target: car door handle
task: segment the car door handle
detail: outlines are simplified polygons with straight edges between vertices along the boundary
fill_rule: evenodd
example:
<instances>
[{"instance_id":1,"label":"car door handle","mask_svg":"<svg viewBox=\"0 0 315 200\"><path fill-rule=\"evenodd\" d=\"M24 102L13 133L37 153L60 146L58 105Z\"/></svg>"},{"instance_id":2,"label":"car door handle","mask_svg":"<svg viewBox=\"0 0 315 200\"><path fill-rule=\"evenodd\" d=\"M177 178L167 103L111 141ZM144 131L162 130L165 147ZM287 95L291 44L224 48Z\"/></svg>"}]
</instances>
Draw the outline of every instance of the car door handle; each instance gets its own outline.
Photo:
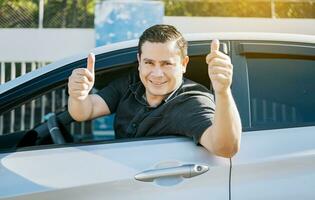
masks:
<instances>
[{"instance_id":1,"label":"car door handle","mask_svg":"<svg viewBox=\"0 0 315 200\"><path fill-rule=\"evenodd\" d=\"M135 175L135 179L141 181L147 182L151 182L155 180L154 179L158 178L167 177L180 176L186 178L190 178L195 176L200 175L208 171L209 167L207 165L187 164L183 164L185 165L174 167L165 168L157 169L147 170Z\"/></svg>"}]
</instances>

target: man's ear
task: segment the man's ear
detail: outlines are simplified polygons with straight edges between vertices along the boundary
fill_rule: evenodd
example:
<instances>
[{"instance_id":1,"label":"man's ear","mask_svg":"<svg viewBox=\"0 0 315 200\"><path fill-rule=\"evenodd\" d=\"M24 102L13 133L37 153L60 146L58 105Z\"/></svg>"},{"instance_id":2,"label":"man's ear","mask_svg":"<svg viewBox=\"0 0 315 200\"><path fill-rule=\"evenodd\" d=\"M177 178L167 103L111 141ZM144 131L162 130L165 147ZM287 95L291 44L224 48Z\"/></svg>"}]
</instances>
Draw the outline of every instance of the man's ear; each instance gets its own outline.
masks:
<instances>
[{"instance_id":1,"label":"man's ear","mask_svg":"<svg viewBox=\"0 0 315 200\"><path fill-rule=\"evenodd\" d=\"M186 71L187 66L189 61L189 56L185 56L182 61L182 72L185 73Z\"/></svg>"}]
</instances>

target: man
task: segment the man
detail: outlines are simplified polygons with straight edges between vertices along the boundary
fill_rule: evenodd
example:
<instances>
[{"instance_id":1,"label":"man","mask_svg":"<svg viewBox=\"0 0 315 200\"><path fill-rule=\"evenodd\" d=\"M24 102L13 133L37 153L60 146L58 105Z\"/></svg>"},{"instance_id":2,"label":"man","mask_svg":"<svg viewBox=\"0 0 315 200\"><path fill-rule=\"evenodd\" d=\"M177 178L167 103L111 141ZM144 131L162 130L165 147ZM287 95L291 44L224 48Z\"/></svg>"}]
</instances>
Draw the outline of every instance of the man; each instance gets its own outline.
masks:
<instances>
[{"instance_id":1,"label":"man","mask_svg":"<svg viewBox=\"0 0 315 200\"><path fill-rule=\"evenodd\" d=\"M219 51L219 40L214 40L211 45L211 51L206 58L208 65L208 73L215 93L216 105L215 113L213 96L206 88L187 79L183 78L189 59L187 55L187 43L181 34L171 25L156 25L145 30L139 40L137 57L139 63L138 72L114 81L96 94L88 95L94 84L94 68L95 58L93 54L88 55L87 68L75 69L69 79L69 100L68 104L69 112L76 121L83 121L110 114L115 112L115 133L117 138L152 136L172 134L185 135L193 138L195 142L199 143L209 151L219 156L232 157L238 150L240 145L241 123L237 108L233 99L230 88L232 80L233 66L229 57Z\"/></svg>"}]
</instances>

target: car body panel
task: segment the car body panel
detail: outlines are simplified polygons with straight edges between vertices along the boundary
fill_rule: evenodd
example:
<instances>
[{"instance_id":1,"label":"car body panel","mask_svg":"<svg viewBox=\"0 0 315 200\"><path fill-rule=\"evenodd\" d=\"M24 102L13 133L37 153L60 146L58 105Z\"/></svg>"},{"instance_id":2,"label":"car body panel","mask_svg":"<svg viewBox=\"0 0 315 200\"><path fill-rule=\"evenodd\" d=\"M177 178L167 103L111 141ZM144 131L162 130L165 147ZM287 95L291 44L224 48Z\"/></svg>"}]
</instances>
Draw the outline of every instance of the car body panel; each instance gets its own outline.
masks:
<instances>
[{"instance_id":1,"label":"car body panel","mask_svg":"<svg viewBox=\"0 0 315 200\"><path fill-rule=\"evenodd\" d=\"M272 130L254 131L243 133L242 138L241 149L232 160L233 165L232 170L232 195L234 200L259 199L284 199L288 200L299 199L314 199L315 195L315 148L314 134L315 126L308 127L281 129Z\"/></svg>"},{"instance_id":2,"label":"car body panel","mask_svg":"<svg viewBox=\"0 0 315 200\"><path fill-rule=\"evenodd\" d=\"M7 199L21 199L54 199L58 196L63 199L102 199L106 198L113 199L144 199L148 198L153 199L161 199L162 196L168 199L190 199L194 196L204 197L208 196L214 199L227 199L228 195L228 190L227 186L229 181L229 159L213 156L203 148L194 144L189 140L185 138L168 138L166 139L159 139L107 144L92 145L39 150L33 151L25 151L1 155L1 167L2 171L1 176L6 175L1 181L0 186L0 198ZM209 171L196 177L188 178L175 177L171 178L163 178L157 179L153 182L143 182L135 180L134 176L144 170L167 167L174 167L183 164L203 164L209 166ZM192 190L196 192L191 193Z\"/></svg>"}]
</instances>

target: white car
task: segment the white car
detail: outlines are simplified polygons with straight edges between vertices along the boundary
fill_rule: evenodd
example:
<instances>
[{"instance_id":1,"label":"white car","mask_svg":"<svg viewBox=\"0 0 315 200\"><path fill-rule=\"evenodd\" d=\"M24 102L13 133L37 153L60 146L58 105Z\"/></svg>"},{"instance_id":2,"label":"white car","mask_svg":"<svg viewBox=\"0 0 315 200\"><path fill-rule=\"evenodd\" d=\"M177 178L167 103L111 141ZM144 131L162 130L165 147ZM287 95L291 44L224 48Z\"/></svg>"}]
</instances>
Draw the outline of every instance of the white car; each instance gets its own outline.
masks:
<instances>
[{"instance_id":1,"label":"white car","mask_svg":"<svg viewBox=\"0 0 315 200\"><path fill-rule=\"evenodd\" d=\"M116 140L112 128L112 117L103 117L83 123L73 122L67 111L67 80L73 69L79 67L85 67L88 52L53 63L8 82L0 86L0 199L21 199L26 200L47 199L126 199L130 200L151 199L213 199L217 200L300 199L315 199L315 40L315 36L262 33L212 33L190 35L186 37L189 42L190 63L185 76L211 88L204 56L209 52L211 39L218 38L221 42L220 50L230 55L234 68L232 91L242 119L243 131L240 151L231 159L214 156L201 146L196 146L191 139L171 135L167 137L143 138ZM137 41L127 41L102 47L92 50L96 55L96 82L94 92L100 89L116 77L137 67ZM48 126L58 126L61 131L62 144L56 144L48 130Z\"/></svg>"}]
</instances>

